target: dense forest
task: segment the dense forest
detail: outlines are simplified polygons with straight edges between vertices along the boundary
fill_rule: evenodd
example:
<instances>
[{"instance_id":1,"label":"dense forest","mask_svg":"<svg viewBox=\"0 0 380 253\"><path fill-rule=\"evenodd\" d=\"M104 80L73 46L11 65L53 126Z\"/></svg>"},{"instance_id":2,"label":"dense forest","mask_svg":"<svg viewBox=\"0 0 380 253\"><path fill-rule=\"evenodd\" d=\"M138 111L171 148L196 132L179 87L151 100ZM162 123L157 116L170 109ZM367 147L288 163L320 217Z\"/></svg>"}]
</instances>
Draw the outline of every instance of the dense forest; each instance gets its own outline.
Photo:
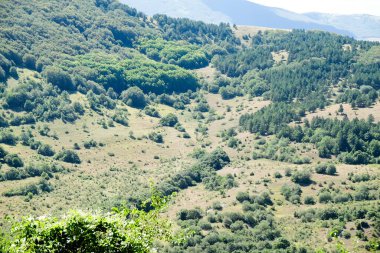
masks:
<instances>
[{"instance_id":1,"label":"dense forest","mask_svg":"<svg viewBox=\"0 0 380 253\"><path fill-rule=\"evenodd\" d=\"M115 0L31 0L0 1L0 189L0 228L0 252L152 252L261 252L347 252L346 245L359 252L379 250L380 227L379 204L380 124L374 115L368 114L365 118L348 115L350 109L357 116L365 109L376 114L380 85L380 63L377 56L369 57L380 45L326 32L297 30L289 31L266 30L244 35L241 40L236 35L239 27L222 23L218 25L160 15L150 17ZM61 217L19 218L31 210L35 214ZM318 115L337 105L337 110L325 117ZM63 216L69 209L80 207L89 212L73 212ZM162 212L166 213L171 220L162 219ZM210 199L200 199L203 193Z\"/></svg>"}]
</instances>

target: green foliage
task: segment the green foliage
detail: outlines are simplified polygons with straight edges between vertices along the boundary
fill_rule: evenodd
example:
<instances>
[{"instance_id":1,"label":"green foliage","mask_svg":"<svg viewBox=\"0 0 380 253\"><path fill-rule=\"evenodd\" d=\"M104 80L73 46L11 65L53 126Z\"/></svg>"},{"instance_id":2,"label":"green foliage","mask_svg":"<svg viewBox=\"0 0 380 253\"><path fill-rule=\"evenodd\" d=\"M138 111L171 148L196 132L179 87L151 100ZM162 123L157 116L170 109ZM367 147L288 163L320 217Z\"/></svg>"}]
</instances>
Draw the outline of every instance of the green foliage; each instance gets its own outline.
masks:
<instances>
[{"instance_id":1,"label":"green foliage","mask_svg":"<svg viewBox=\"0 0 380 253\"><path fill-rule=\"evenodd\" d=\"M4 158L4 162L7 164L11 167L19 168L24 166L24 163L20 157L16 154L7 154Z\"/></svg>"},{"instance_id":2,"label":"green foliage","mask_svg":"<svg viewBox=\"0 0 380 253\"><path fill-rule=\"evenodd\" d=\"M14 120L14 125L27 124L35 123L36 120L50 121L56 119L61 119L66 122L73 122L85 112L82 105L78 103L72 103L67 92L61 92L50 84L39 80L27 80L25 81L20 81L17 86L11 89L7 89L5 93L5 98L6 106L15 111L24 111L30 113L16 121Z\"/></svg>"},{"instance_id":3,"label":"green foliage","mask_svg":"<svg viewBox=\"0 0 380 253\"><path fill-rule=\"evenodd\" d=\"M128 126L129 125L128 120L128 112L124 110L115 110L115 113L111 116L112 120L124 126Z\"/></svg>"},{"instance_id":4,"label":"green foliage","mask_svg":"<svg viewBox=\"0 0 380 253\"><path fill-rule=\"evenodd\" d=\"M62 90L72 91L76 89L70 75L62 70L56 67L50 67L45 69L45 71L47 82L52 84L56 86Z\"/></svg>"},{"instance_id":5,"label":"green foliage","mask_svg":"<svg viewBox=\"0 0 380 253\"><path fill-rule=\"evenodd\" d=\"M208 59L205 53L198 46L190 44L184 41L178 41L174 42L170 41L166 41L160 38L155 40L144 40L140 41L138 46L140 51L145 54L151 59L165 63L173 64L177 65L186 69L195 69L204 67L208 65Z\"/></svg>"},{"instance_id":6,"label":"green foliage","mask_svg":"<svg viewBox=\"0 0 380 253\"><path fill-rule=\"evenodd\" d=\"M133 87L131 87L126 90L122 92L121 97L122 101L128 105L134 107L139 108L143 108L146 106L147 102L144 94L143 91L139 88L135 86Z\"/></svg>"},{"instance_id":7,"label":"green foliage","mask_svg":"<svg viewBox=\"0 0 380 253\"><path fill-rule=\"evenodd\" d=\"M312 196L305 196L304 200L304 204L309 205L314 205L316 203L315 200Z\"/></svg>"},{"instance_id":8,"label":"green foliage","mask_svg":"<svg viewBox=\"0 0 380 253\"><path fill-rule=\"evenodd\" d=\"M226 152L221 149L217 149L207 154L202 154L194 165L180 173L175 175L169 180L162 182L158 188L165 195L170 195L171 193L179 191L180 189L184 189L202 182L211 190L229 189L236 185L232 176L228 174L226 177L222 177L216 174L216 171L221 169L230 163L230 159Z\"/></svg>"},{"instance_id":9,"label":"green foliage","mask_svg":"<svg viewBox=\"0 0 380 253\"><path fill-rule=\"evenodd\" d=\"M291 178L292 181L298 184L303 185L307 185L311 183L311 173L309 170L305 169L301 170L299 170L293 171Z\"/></svg>"},{"instance_id":10,"label":"green foliage","mask_svg":"<svg viewBox=\"0 0 380 253\"><path fill-rule=\"evenodd\" d=\"M148 135L149 139L157 143L162 143L164 142L162 134L154 132L153 132Z\"/></svg>"},{"instance_id":11,"label":"green foliage","mask_svg":"<svg viewBox=\"0 0 380 253\"><path fill-rule=\"evenodd\" d=\"M160 123L162 126L173 127L178 123L178 119L176 115L172 113L170 113L160 119Z\"/></svg>"},{"instance_id":12,"label":"green foliage","mask_svg":"<svg viewBox=\"0 0 380 253\"><path fill-rule=\"evenodd\" d=\"M25 218L19 222L15 222L13 226L12 239L8 252L87 252L127 252L146 253L151 252L154 240L164 240L171 241L175 239L169 222L159 217L160 212L166 205L167 199L153 195L150 202L154 209L148 212L132 209L114 210L113 212L105 214L95 214L72 211L65 216L60 218L49 217L34 219L36 218Z\"/></svg>"},{"instance_id":13,"label":"green foliage","mask_svg":"<svg viewBox=\"0 0 380 253\"><path fill-rule=\"evenodd\" d=\"M1 129L0 132L0 143L2 143L14 146L15 145L17 144L18 140L18 138L10 131L6 129Z\"/></svg>"},{"instance_id":14,"label":"green foliage","mask_svg":"<svg viewBox=\"0 0 380 253\"><path fill-rule=\"evenodd\" d=\"M31 196L35 195L39 195L42 192L50 192L53 190L53 186L47 180L43 179L42 178L38 184L32 184L19 188L13 189L4 193L3 195L6 197L21 196L26 196L31 195Z\"/></svg>"},{"instance_id":15,"label":"green foliage","mask_svg":"<svg viewBox=\"0 0 380 253\"><path fill-rule=\"evenodd\" d=\"M81 163L81 161L78 155L75 151L71 150L62 150L55 155L55 159L58 160L63 161L68 163L79 164Z\"/></svg>"},{"instance_id":16,"label":"green foliage","mask_svg":"<svg viewBox=\"0 0 380 253\"><path fill-rule=\"evenodd\" d=\"M160 118L160 115L156 108L148 106L146 107L145 107L144 111L146 115L153 117Z\"/></svg>"},{"instance_id":17,"label":"green foliage","mask_svg":"<svg viewBox=\"0 0 380 253\"><path fill-rule=\"evenodd\" d=\"M263 135L272 134L277 134L278 137L284 137L297 142L308 142L316 144L320 157L329 158L333 155L339 155L339 158L342 162L350 164L366 164L375 162L380 154L378 142L379 140L380 124L367 120L363 120L355 119L351 120L328 119L317 117L313 118L310 123L308 120L303 128L299 126L293 127L288 126L287 123L297 119L298 116L290 106L281 103L268 106L254 114L249 114L243 115L240 119L240 125L254 133L259 133Z\"/></svg>"},{"instance_id":18,"label":"green foliage","mask_svg":"<svg viewBox=\"0 0 380 253\"><path fill-rule=\"evenodd\" d=\"M51 146L47 144L43 144L39 146L38 151L37 149L38 154L40 154L44 156L54 156L55 154L55 152Z\"/></svg>"},{"instance_id":19,"label":"green foliage","mask_svg":"<svg viewBox=\"0 0 380 253\"><path fill-rule=\"evenodd\" d=\"M334 164L330 163L322 163L318 165L317 165L315 169L316 173L320 174L335 175L336 173L336 168Z\"/></svg>"},{"instance_id":20,"label":"green foliage","mask_svg":"<svg viewBox=\"0 0 380 253\"><path fill-rule=\"evenodd\" d=\"M301 188L297 185L293 184L292 185L284 184L281 188L281 193L285 198L287 200L293 203L294 204L296 204L300 203L300 197L302 193L302 192Z\"/></svg>"}]
</instances>

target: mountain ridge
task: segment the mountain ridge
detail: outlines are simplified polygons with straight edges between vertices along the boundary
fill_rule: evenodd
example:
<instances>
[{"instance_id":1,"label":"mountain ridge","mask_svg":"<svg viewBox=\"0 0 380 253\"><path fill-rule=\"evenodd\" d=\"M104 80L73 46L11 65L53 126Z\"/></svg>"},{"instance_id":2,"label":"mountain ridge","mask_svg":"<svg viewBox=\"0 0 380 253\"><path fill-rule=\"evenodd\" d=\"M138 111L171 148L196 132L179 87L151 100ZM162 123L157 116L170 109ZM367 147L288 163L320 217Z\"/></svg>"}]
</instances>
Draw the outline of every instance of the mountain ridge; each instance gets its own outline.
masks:
<instances>
[{"instance_id":1,"label":"mountain ridge","mask_svg":"<svg viewBox=\"0 0 380 253\"><path fill-rule=\"evenodd\" d=\"M348 15L344 15L321 13L297 13L284 9L262 5L250 1L244 0L231 1L227 0L218 1L214 0L197 0L193 1L183 0L165 0L164 2L156 0L138 0L120 0L121 2L143 11L149 15L160 13L176 17L183 17L202 21L210 23L217 23L224 22L239 25L254 26L258 26L283 29L292 29L321 30L366 40L372 38L376 39L380 37L380 17L364 14Z\"/></svg>"}]
</instances>

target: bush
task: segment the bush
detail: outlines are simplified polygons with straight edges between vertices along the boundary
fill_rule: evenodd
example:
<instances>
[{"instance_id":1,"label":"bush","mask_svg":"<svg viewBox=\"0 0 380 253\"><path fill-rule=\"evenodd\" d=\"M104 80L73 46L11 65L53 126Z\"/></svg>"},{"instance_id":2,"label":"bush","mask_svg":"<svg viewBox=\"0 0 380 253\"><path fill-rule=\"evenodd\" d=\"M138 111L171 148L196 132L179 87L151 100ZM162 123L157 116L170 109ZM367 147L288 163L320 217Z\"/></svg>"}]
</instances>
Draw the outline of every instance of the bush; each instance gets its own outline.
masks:
<instances>
[{"instance_id":1,"label":"bush","mask_svg":"<svg viewBox=\"0 0 380 253\"><path fill-rule=\"evenodd\" d=\"M250 201L250 198L249 193L245 192L238 192L236 198L240 203L243 203L245 201Z\"/></svg>"},{"instance_id":2,"label":"bush","mask_svg":"<svg viewBox=\"0 0 380 253\"><path fill-rule=\"evenodd\" d=\"M7 155L6 155L4 159L5 163L7 163L10 167L14 167L16 168L25 166L24 165L24 164L21 158L16 154L9 154Z\"/></svg>"},{"instance_id":3,"label":"bush","mask_svg":"<svg viewBox=\"0 0 380 253\"><path fill-rule=\"evenodd\" d=\"M120 97L123 101L123 102L129 106L138 108L142 108L146 106L147 102L144 94L142 90L138 87L134 86L135 87L131 87L124 91L122 93Z\"/></svg>"},{"instance_id":4,"label":"bush","mask_svg":"<svg viewBox=\"0 0 380 253\"><path fill-rule=\"evenodd\" d=\"M171 113L169 113L169 114L161 118L160 123L163 126L173 127L178 123L178 119L177 116Z\"/></svg>"},{"instance_id":5,"label":"bush","mask_svg":"<svg viewBox=\"0 0 380 253\"><path fill-rule=\"evenodd\" d=\"M286 184L281 187L281 193L285 198L286 200L290 201L291 197L294 196L301 196L302 191L300 187L297 185L294 184L290 185ZM294 200L297 198L293 197L293 201Z\"/></svg>"},{"instance_id":6,"label":"bush","mask_svg":"<svg viewBox=\"0 0 380 253\"><path fill-rule=\"evenodd\" d=\"M97 147L98 144L97 143L95 140L88 140L90 141L85 141L83 144L83 145L86 149L90 149L94 147Z\"/></svg>"},{"instance_id":7,"label":"bush","mask_svg":"<svg viewBox=\"0 0 380 253\"><path fill-rule=\"evenodd\" d=\"M11 132L6 130L2 130L0 133L0 143L2 143L10 145L15 145L17 144L18 138Z\"/></svg>"},{"instance_id":8,"label":"bush","mask_svg":"<svg viewBox=\"0 0 380 253\"><path fill-rule=\"evenodd\" d=\"M186 210L184 209L180 210L178 214L177 215L179 220L198 220L202 218L203 216L202 211L200 209L196 208L197 209Z\"/></svg>"},{"instance_id":9,"label":"bush","mask_svg":"<svg viewBox=\"0 0 380 253\"><path fill-rule=\"evenodd\" d=\"M128 126L129 125L128 120L127 112L126 112L122 110L116 110L113 116L112 115L112 120L124 126Z\"/></svg>"},{"instance_id":10,"label":"bush","mask_svg":"<svg viewBox=\"0 0 380 253\"><path fill-rule=\"evenodd\" d=\"M55 159L58 160L63 161L68 163L79 164L81 163L81 161L79 157L75 151L69 150L61 150L55 157Z\"/></svg>"},{"instance_id":11,"label":"bush","mask_svg":"<svg viewBox=\"0 0 380 253\"><path fill-rule=\"evenodd\" d=\"M66 72L56 67L48 67L46 70L46 74L47 82L52 84L56 86L62 90L73 91L76 89L76 88L70 75Z\"/></svg>"},{"instance_id":12,"label":"bush","mask_svg":"<svg viewBox=\"0 0 380 253\"><path fill-rule=\"evenodd\" d=\"M146 107L144 111L146 115L153 117L160 118L160 115L158 111L153 107L147 106L149 107Z\"/></svg>"},{"instance_id":13,"label":"bush","mask_svg":"<svg viewBox=\"0 0 380 253\"><path fill-rule=\"evenodd\" d=\"M292 181L298 184L302 185L306 185L311 183L311 172L305 169L303 170L298 170L293 172L291 178Z\"/></svg>"},{"instance_id":14,"label":"bush","mask_svg":"<svg viewBox=\"0 0 380 253\"><path fill-rule=\"evenodd\" d=\"M36 67L36 60L34 56L29 54L25 54L22 59L23 62L25 67L29 69L30 69L34 70Z\"/></svg>"},{"instance_id":15,"label":"bush","mask_svg":"<svg viewBox=\"0 0 380 253\"><path fill-rule=\"evenodd\" d=\"M14 222L9 249L5 249L5 252L121 252L140 253L151 252L153 246L153 242L157 240L172 241L174 236L171 230L171 224L166 220L159 217L161 211L167 201L156 197L152 197L152 204L153 210L148 212L136 209L130 210L120 210L116 209L112 212L105 215L71 211L69 214L58 219L54 217L45 217L36 219L28 217Z\"/></svg>"},{"instance_id":16,"label":"bush","mask_svg":"<svg viewBox=\"0 0 380 253\"><path fill-rule=\"evenodd\" d=\"M316 173L320 174L335 175L336 173L336 168L334 164L330 163L324 163L317 165L317 167L315 169Z\"/></svg>"},{"instance_id":17,"label":"bush","mask_svg":"<svg viewBox=\"0 0 380 253\"><path fill-rule=\"evenodd\" d=\"M39 155L40 154L44 156L54 156L55 152L50 145L46 144L42 144L41 147L40 145L37 151Z\"/></svg>"},{"instance_id":18,"label":"bush","mask_svg":"<svg viewBox=\"0 0 380 253\"><path fill-rule=\"evenodd\" d=\"M211 230L212 230L212 226L210 222L202 221L200 221L198 225L202 230L208 230L206 231Z\"/></svg>"},{"instance_id":19,"label":"bush","mask_svg":"<svg viewBox=\"0 0 380 253\"><path fill-rule=\"evenodd\" d=\"M306 196L304 199L304 204L309 205L314 205L316 203L315 199L311 196Z\"/></svg>"},{"instance_id":20,"label":"bush","mask_svg":"<svg viewBox=\"0 0 380 253\"><path fill-rule=\"evenodd\" d=\"M1 145L0 147L0 159L4 159L5 157L8 153Z\"/></svg>"},{"instance_id":21,"label":"bush","mask_svg":"<svg viewBox=\"0 0 380 253\"><path fill-rule=\"evenodd\" d=\"M212 205L212 207L214 210L218 210L219 211L223 210L223 207L221 203L219 202L214 202Z\"/></svg>"},{"instance_id":22,"label":"bush","mask_svg":"<svg viewBox=\"0 0 380 253\"><path fill-rule=\"evenodd\" d=\"M150 133L148 137L149 137L149 139L157 143L162 143L164 142L162 134L154 132Z\"/></svg>"},{"instance_id":23,"label":"bush","mask_svg":"<svg viewBox=\"0 0 380 253\"><path fill-rule=\"evenodd\" d=\"M322 203L327 203L332 201L332 197L330 193L328 192L322 192L319 196L319 202Z\"/></svg>"}]
</instances>

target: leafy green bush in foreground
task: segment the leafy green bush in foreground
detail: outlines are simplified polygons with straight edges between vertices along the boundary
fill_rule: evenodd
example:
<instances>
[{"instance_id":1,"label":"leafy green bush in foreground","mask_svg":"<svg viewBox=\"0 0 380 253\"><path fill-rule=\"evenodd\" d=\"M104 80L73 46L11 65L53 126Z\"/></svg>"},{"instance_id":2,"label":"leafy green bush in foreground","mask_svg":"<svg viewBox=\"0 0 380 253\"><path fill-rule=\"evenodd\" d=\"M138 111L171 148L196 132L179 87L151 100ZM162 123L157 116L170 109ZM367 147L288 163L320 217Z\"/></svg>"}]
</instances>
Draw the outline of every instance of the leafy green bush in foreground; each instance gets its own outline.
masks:
<instances>
[{"instance_id":1,"label":"leafy green bush in foreground","mask_svg":"<svg viewBox=\"0 0 380 253\"><path fill-rule=\"evenodd\" d=\"M11 236L12 240L5 243L2 250L0 244L0 251L12 253L21 252L41 252L49 253L56 252L64 253L91 252L117 253L115 252L136 253L141 253L150 252L155 240L173 241L175 239L171 229L171 224L166 220L159 218L160 211L166 206L168 198L161 198L154 194L149 201L154 210L147 212L136 209L126 209L122 210L114 209L113 212L104 215L98 214L93 214L74 211L61 218L44 217L38 218L25 218L19 222L15 222L13 227Z\"/></svg>"}]
</instances>

